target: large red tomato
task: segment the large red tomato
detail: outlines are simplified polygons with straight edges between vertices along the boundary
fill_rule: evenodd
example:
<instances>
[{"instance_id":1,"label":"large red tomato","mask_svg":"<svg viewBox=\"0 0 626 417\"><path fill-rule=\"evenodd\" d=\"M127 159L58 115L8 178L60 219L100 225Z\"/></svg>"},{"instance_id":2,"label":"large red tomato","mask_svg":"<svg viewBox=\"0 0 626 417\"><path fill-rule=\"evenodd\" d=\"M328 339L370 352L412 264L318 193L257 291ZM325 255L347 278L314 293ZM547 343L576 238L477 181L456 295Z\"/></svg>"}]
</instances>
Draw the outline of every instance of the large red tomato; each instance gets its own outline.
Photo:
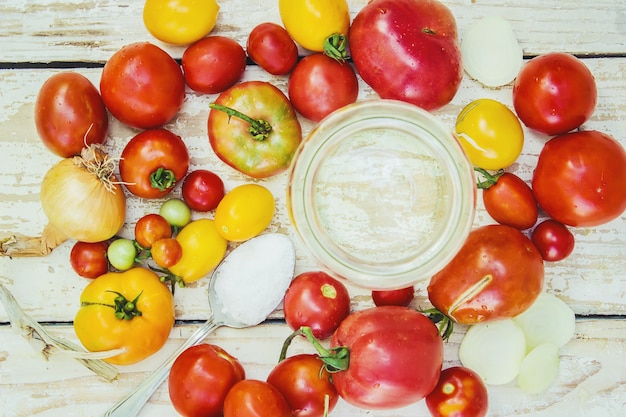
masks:
<instances>
[{"instance_id":1,"label":"large red tomato","mask_svg":"<svg viewBox=\"0 0 626 417\"><path fill-rule=\"evenodd\" d=\"M34 117L37 131L44 145L58 156L65 158L80 154L82 149L91 144L101 144L105 142L108 126L108 116L100 94L94 85L84 76L75 72L60 72L47 79L41 87L36 100Z\"/></svg>"},{"instance_id":2,"label":"large red tomato","mask_svg":"<svg viewBox=\"0 0 626 417\"><path fill-rule=\"evenodd\" d=\"M122 181L128 190L134 195L145 198L159 198L165 196L173 189L175 185L185 177L190 163L190 157L186 145L180 137L165 129L154 129L144 131L136 135L127 143L122 152L119 165L120 175Z\"/></svg>"},{"instance_id":3,"label":"large red tomato","mask_svg":"<svg viewBox=\"0 0 626 417\"><path fill-rule=\"evenodd\" d=\"M224 402L229 390L238 382L244 379L245 375L244 369L240 362L219 346L208 344L200 344L187 349L177 357L170 371L168 383L169 393L172 404L178 413L185 417L222 417Z\"/></svg>"},{"instance_id":4,"label":"large red tomato","mask_svg":"<svg viewBox=\"0 0 626 417\"><path fill-rule=\"evenodd\" d=\"M349 42L352 59L363 80L369 85L383 98L403 100L429 110L437 109L450 102L458 90L463 76L463 71L455 18L449 9L438 0L373 0L363 7L354 19L349 32Z\"/></svg>"},{"instance_id":5,"label":"large red tomato","mask_svg":"<svg viewBox=\"0 0 626 417\"><path fill-rule=\"evenodd\" d=\"M578 131L555 137L547 142L541 152L532 178L532 187L539 204L550 217L566 225L586 227L601 225L619 217L626 208L626 151L617 141L608 135L597 131Z\"/></svg>"},{"instance_id":6,"label":"large red tomato","mask_svg":"<svg viewBox=\"0 0 626 417\"><path fill-rule=\"evenodd\" d=\"M428 297L434 307L454 321L464 324L472 324L516 316L526 310L535 300L543 289L544 275L544 266L542 257L532 242L518 229L505 225L493 224L480 227L471 232L461 249L449 264L431 278L428 288Z\"/></svg>"},{"instance_id":7,"label":"large red tomato","mask_svg":"<svg viewBox=\"0 0 626 417\"><path fill-rule=\"evenodd\" d=\"M426 404L430 412L433 417L484 417L488 409L488 392L486 387L480 376L470 369L460 366L456 366L442 370L439 382L435 388L426 398Z\"/></svg>"},{"instance_id":8,"label":"large red tomato","mask_svg":"<svg viewBox=\"0 0 626 417\"><path fill-rule=\"evenodd\" d=\"M541 55L532 59L523 66L516 78L513 87L513 104L519 118L523 121L525 125L540 132L553 135L566 133L580 126L589 119L595 109L597 97L597 90L594 77L590 71L581 60L569 54L555 52Z\"/></svg>"},{"instance_id":9,"label":"large red tomato","mask_svg":"<svg viewBox=\"0 0 626 417\"><path fill-rule=\"evenodd\" d=\"M138 42L123 47L108 60L103 69L101 78L100 87L102 98L109 111L120 121L132 127L143 129L149 129L159 127L170 121L181 108L185 97L185 83L180 66L169 54L160 48L147 42Z\"/></svg>"}]
</instances>

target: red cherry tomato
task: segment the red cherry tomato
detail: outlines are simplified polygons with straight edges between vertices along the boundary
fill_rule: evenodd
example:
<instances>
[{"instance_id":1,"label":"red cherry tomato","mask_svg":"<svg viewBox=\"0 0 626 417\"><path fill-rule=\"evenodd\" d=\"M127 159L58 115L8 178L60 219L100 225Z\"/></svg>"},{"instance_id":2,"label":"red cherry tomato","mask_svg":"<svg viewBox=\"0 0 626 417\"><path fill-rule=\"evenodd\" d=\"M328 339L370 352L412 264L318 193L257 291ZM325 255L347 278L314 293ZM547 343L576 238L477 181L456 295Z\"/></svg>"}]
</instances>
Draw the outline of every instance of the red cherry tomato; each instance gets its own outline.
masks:
<instances>
[{"instance_id":1,"label":"red cherry tomato","mask_svg":"<svg viewBox=\"0 0 626 417\"><path fill-rule=\"evenodd\" d=\"M579 127L590 118L595 108L597 99L597 89L593 75L581 60L569 54L556 52L541 55L530 60L522 68L514 81L513 90L513 104L518 116L526 126L549 135L563 134Z\"/></svg>"},{"instance_id":2,"label":"red cherry tomato","mask_svg":"<svg viewBox=\"0 0 626 417\"><path fill-rule=\"evenodd\" d=\"M291 409L283 396L277 388L264 381L248 379L240 381L233 386L226 396L224 403L224 417L258 417L262 416L275 417L291 417Z\"/></svg>"},{"instance_id":3,"label":"red cherry tomato","mask_svg":"<svg viewBox=\"0 0 626 417\"><path fill-rule=\"evenodd\" d=\"M298 50L296 44L290 36L286 29L279 25L271 22L265 22L254 27L248 36L246 49L249 57L256 63L269 73L275 75L284 75L289 73L293 69L297 62L298 58Z\"/></svg>"},{"instance_id":4,"label":"red cherry tomato","mask_svg":"<svg viewBox=\"0 0 626 417\"><path fill-rule=\"evenodd\" d=\"M132 138L123 149L119 166L121 180L129 191L136 196L144 198L161 198L168 194L180 180L184 178L189 167L190 157L186 145L180 137L165 129L153 129L141 132Z\"/></svg>"},{"instance_id":5,"label":"red cherry tomato","mask_svg":"<svg viewBox=\"0 0 626 417\"><path fill-rule=\"evenodd\" d=\"M105 105L116 118L127 125L140 129L149 129L159 127L170 121L181 108L185 97L185 84L183 74L177 62L161 48L147 42L138 42L123 47L108 60L103 69L100 84L101 95Z\"/></svg>"},{"instance_id":6,"label":"red cherry tomato","mask_svg":"<svg viewBox=\"0 0 626 417\"><path fill-rule=\"evenodd\" d=\"M377 306L389 305L404 306L408 306L413 301L415 293L413 292L415 291L413 286L394 290L378 290L372 291L371 295L374 303Z\"/></svg>"},{"instance_id":7,"label":"red cherry tomato","mask_svg":"<svg viewBox=\"0 0 626 417\"><path fill-rule=\"evenodd\" d=\"M201 212L207 212L215 209L225 194L225 190L224 183L218 175L208 170L199 169L191 172L185 177L182 187L182 197L186 204L193 210Z\"/></svg>"},{"instance_id":8,"label":"red cherry tomato","mask_svg":"<svg viewBox=\"0 0 626 417\"><path fill-rule=\"evenodd\" d=\"M575 243L575 238L571 231L563 224L551 219L547 219L535 227L531 235L531 239L541 254L544 260L553 262L562 260L568 257L574 249Z\"/></svg>"},{"instance_id":9,"label":"red cherry tomato","mask_svg":"<svg viewBox=\"0 0 626 417\"><path fill-rule=\"evenodd\" d=\"M182 58L182 65L185 81L189 87L196 91L207 94L219 93L229 88L242 78L246 67L246 54L242 46L234 40L223 36L210 36L201 39L188 47L184 52Z\"/></svg>"},{"instance_id":10,"label":"red cherry tomato","mask_svg":"<svg viewBox=\"0 0 626 417\"><path fill-rule=\"evenodd\" d=\"M168 238L172 236L172 230L170 225L164 217L155 213L151 213L141 217L136 224L134 230L135 241L142 247L146 249L150 249L155 241L165 238Z\"/></svg>"},{"instance_id":11,"label":"red cherry tomato","mask_svg":"<svg viewBox=\"0 0 626 417\"><path fill-rule=\"evenodd\" d=\"M225 399L230 389L238 382L244 379L245 373L243 366L237 359L218 346L209 344L200 344L187 349L177 357L170 371L168 383L169 394L172 404L178 413L185 417L221 417L223 412Z\"/></svg>"},{"instance_id":12,"label":"red cherry tomato","mask_svg":"<svg viewBox=\"0 0 626 417\"><path fill-rule=\"evenodd\" d=\"M455 366L442 371L437 385L433 391L427 396L425 402L430 412L433 417L484 417L488 409L488 392L484 383L478 374L467 368L460 366Z\"/></svg>"},{"instance_id":13,"label":"red cherry tomato","mask_svg":"<svg viewBox=\"0 0 626 417\"><path fill-rule=\"evenodd\" d=\"M168 268L178 263L182 256L182 245L174 238L162 238L153 243L150 253L152 258L157 265L164 268Z\"/></svg>"},{"instance_id":14,"label":"red cherry tomato","mask_svg":"<svg viewBox=\"0 0 626 417\"><path fill-rule=\"evenodd\" d=\"M34 117L37 131L44 145L56 155L65 158L80 154L83 148L91 144L101 144L105 142L108 126L108 115L99 92L91 82L81 74L73 72L61 72L52 76L45 81L40 90L36 99Z\"/></svg>"},{"instance_id":15,"label":"red cherry tomato","mask_svg":"<svg viewBox=\"0 0 626 417\"><path fill-rule=\"evenodd\" d=\"M288 324L294 331L305 325L311 328L314 336L321 339L329 338L342 321L350 312L350 298L347 288L340 282L322 271L316 272L312 271L300 274L292 281L285 295L283 304L285 319Z\"/></svg>"},{"instance_id":16,"label":"red cherry tomato","mask_svg":"<svg viewBox=\"0 0 626 417\"><path fill-rule=\"evenodd\" d=\"M352 67L347 63L341 63L321 53L315 53L304 58L295 66L289 78L288 85L288 94L292 104L299 113L306 118L316 122L320 120L331 112L356 101L358 94L358 81Z\"/></svg>"},{"instance_id":17,"label":"red cherry tomato","mask_svg":"<svg viewBox=\"0 0 626 417\"><path fill-rule=\"evenodd\" d=\"M70 264L74 271L80 276L86 278L96 278L108 272L109 264L107 257L107 252L109 244L105 241L92 243L77 241L73 246L70 252Z\"/></svg>"},{"instance_id":18,"label":"red cherry tomato","mask_svg":"<svg viewBox=\"0 0 626 417\"><path fill-rule=\"evenodd\" d=\"M339 397L331 379L331 374L324 368L324 364L316 354L299 354L280 361L272 370L268 376L267 382L277 388L285 398L291 408L294 417L324 417L325 405L325 397L328 396L328 412L332 411L336 405Z\"/></svg>"}]
</instances>

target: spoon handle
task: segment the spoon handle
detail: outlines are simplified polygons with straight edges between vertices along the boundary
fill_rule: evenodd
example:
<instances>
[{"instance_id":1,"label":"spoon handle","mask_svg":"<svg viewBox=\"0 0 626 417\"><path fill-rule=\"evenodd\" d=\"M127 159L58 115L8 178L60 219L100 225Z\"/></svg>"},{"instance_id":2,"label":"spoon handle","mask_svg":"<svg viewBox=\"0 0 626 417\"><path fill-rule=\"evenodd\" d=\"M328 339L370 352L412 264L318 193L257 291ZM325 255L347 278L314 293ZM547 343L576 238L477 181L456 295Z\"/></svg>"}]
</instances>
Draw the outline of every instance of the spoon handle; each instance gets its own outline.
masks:
<instances>
[{"instance_id":1,"label":"spoon handle","mask_svg":"<svg viewBox=\"0 0 626 417\"><path fill-rule=\"evenodd\" d=\"M145 381L114 406L104 413L104 417L132 417L137 416L140 411L156 390L167 377L172 366L176 358L185 350L201 341L223 324L221 323L216 323L212 317L199 328L163 363L155 370L151 373Z\"/></svg>"}]
</instances>

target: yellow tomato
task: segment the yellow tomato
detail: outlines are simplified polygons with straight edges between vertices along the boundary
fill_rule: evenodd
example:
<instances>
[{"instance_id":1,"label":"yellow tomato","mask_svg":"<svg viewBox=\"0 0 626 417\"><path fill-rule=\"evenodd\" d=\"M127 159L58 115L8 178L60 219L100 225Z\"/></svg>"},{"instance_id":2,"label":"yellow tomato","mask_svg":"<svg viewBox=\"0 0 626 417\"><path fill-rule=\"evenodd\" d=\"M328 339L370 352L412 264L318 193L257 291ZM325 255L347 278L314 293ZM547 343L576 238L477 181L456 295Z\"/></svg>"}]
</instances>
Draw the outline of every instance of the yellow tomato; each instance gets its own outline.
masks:
<instances>
[{"instance_id":1,"label":"yellow tomato","mask_svg":"<svg viewBox=\"0 0 626 417\"><path fill-rule=\"evenodd\" d=\"M524 133L520 122L516 115L505 105L495 100L489 99L478 99L468 104L457 117L455 128L456 135L472 163L476 166L484 169L493 170L503 169L514 163L521 153L524 142Z\"/></svg>"},{"instance_id":2,"label":"yellow tomato","mask_svg":"<svg viewBox=\"0 0 626 417\"><path fill-rule=\"evenodd\" d=\"M347 37L350 24L350 18L348 6L346 0L279 0L279 11L284 27L293 39L304 48L321 53L324 49L324 40L332 34L341 34Z\"/></svg>"},{"instance_id":3,"label":"yellow tomato","mask_svg":"<svg viewBox=\"0 0 626 417\"><path fill-rule=\"evenodd\" d=\"M182 228L176 237L182 248L182 255L180 259L176 264L169 268L169 271L182 279L184 283L188 283L196 281L207 275L211 271L220 263L225 254L227 246L227 242L217 231L214 220L204 218L192 221Z\"/></svg>"},{"instance_id":4,"label":"yellow tomato","mask_svg":"<svg viewBox=\"0 0 626 417\"><path fill-rule=\"evenodd\" d=\"M174 301L169 288L161 282L155 273L145 268L136 267L123 272L109 272L90 282L83 291L80 297L81 306L74 319L74 328L77 336L87 350L97 352L125 348L125 352L104 360L110 363L120 365L129 365L144 359L156 352L165 344L174 323Z\"/></svg>"},{"instance_id":5,"label":"yellow tomato","mask_svg":"<svg viewBox=\"0 0 626 417\"><path fill-rule=\"evenodd\" d=\"M215 0L146 0L143 11L143 20L147 30L156 38L164 42L180 45L190 44L204 37L211 32L215 25L220 7Z\"/></svg>"},{"instance_id":6,"label":"yellow tomato","mask_svg":"<svg viewBox=\"0 0 626 417\"><path fill-rule=\"evenodd\" d=\"M218 205L216 209L214 218L218 233L229 241L238 242L244 241L256 236L262 232L270 223L273 217L275 210L275 202L272 193L266 188L257 184L245 184L234 188L225 195Z\"/></svg>"}]
</instances>

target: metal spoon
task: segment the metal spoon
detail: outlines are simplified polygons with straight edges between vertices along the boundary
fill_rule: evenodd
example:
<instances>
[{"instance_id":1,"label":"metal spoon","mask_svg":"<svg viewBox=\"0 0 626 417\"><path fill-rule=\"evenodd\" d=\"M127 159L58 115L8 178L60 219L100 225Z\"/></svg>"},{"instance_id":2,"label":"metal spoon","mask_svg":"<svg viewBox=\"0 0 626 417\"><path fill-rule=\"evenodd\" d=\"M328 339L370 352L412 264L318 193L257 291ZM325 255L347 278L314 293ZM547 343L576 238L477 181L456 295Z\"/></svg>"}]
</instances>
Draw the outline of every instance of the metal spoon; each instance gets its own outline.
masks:
<instances>
[{"instance_id":1,"label":"metal spoon","mask_svg":"<svg viewBox=\"0 0 626 417\"><path fill-rule=\"evenodd\" d=\"M292 240L283 234L271 233L258 236L243 243L231 252L214 271L209 282L209 302L211 309L211 315L207 321L137 388L106 412L104 416L132 417L137 415L154 392L167 377L176 358L186 349L200 342L220 326L239 328L254 326L265 320L281 301L293 277L295 265L295 249ZM252 251L259 263L254 265L248 257ZM272 277L268 283L259 278L260 274ZM258 302L260 311L248 311ZM236 301L232 304L228 305L222 300Z\"/></svg>"}]
</instances>

